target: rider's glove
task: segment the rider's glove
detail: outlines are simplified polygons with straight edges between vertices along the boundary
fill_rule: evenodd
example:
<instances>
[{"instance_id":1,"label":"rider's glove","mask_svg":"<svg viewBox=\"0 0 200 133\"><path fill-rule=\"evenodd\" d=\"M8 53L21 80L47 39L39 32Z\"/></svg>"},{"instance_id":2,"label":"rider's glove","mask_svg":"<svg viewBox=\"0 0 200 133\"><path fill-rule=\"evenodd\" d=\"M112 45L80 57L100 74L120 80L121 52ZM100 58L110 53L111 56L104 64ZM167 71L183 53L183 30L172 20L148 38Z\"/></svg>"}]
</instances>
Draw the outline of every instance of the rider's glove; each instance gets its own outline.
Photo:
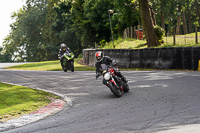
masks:
<instances>
[{"instance_id":1,"label":"rider's glove","mask_svg":"<svg viewBox=\"0 0 200 133\"><path fill-rule=\"evenodd\" d=\"M62 55L60 58L60 60L62 60L64 56Z\"/></svg>"}]
</instances>

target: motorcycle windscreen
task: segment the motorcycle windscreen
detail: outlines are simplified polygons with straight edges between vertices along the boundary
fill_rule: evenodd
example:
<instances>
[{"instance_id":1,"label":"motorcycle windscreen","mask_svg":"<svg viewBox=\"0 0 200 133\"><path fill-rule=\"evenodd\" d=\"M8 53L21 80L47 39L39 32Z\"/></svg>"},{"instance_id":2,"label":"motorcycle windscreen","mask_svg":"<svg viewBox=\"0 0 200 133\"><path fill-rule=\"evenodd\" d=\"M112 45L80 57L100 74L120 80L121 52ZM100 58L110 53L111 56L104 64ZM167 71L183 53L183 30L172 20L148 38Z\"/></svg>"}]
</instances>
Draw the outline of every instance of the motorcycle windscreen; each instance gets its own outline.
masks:
<instances>
[{"instance_id":1,"label":"motorcycle windscreen","mask_svg":"<svg viewBox=\"0 0 200 133\"><path fill-rule=\"evenodd\" d=\"M108 66L105 64L101 64L101 67L102 71L107 71Z\"/></svg>"}]
</instances>

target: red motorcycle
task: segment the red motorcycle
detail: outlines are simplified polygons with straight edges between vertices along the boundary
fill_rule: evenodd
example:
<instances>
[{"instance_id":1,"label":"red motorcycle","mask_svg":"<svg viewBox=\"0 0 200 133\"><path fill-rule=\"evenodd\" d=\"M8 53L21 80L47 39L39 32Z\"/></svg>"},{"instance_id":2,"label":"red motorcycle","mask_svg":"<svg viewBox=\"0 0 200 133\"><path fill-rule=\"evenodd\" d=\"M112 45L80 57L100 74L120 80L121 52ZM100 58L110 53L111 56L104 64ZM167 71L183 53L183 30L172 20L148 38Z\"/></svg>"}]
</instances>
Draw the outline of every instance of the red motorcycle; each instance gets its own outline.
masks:
<instances>
[{"instance_id":1,"label":"red motorcycle","mask_svg":"<svg viewBox=\"0 0 200 133\"><path fill-rule=\"evenodd\" d=\"M97 76L97 79L101 74L103 77L103 84L107 86L116 97L121 97L122 93L123 92L127 92L129 91L129 87L128 83L125 83L121 78L116 75L114 70L112 66L108 66L104 64L101 64L101 69L102 73Z\"/></svg>"}]
</instances>

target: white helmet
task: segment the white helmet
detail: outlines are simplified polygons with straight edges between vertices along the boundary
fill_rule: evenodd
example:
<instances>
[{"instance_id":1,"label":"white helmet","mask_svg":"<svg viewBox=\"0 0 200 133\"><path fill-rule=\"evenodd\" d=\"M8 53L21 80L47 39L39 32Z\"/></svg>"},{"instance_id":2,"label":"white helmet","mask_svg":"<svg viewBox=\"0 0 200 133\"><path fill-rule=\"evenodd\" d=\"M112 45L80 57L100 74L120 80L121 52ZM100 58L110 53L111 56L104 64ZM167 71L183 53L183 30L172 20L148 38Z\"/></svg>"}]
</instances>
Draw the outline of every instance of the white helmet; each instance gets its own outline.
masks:
<instances>
[{"instance_id":1,"label":"white helmet","mask_svg":"<svg viewBox=\"0 0 200 133\"><path fill-rule=\"evenodd\" d=\"M61 45L61 49L65 49L66 48L66 44L62 43Z\"/></svg>"},{"instance_id":2,"label":"white helmet","mask_svg":"<svg viewBox=\"0 0 200 133\"><path fill-rule=\"evenodd\" d=\"M101 51L97 51L95 54L95 56L96 62L100 62L103 58L103 52Z\"/></svg>"}]
</instances>

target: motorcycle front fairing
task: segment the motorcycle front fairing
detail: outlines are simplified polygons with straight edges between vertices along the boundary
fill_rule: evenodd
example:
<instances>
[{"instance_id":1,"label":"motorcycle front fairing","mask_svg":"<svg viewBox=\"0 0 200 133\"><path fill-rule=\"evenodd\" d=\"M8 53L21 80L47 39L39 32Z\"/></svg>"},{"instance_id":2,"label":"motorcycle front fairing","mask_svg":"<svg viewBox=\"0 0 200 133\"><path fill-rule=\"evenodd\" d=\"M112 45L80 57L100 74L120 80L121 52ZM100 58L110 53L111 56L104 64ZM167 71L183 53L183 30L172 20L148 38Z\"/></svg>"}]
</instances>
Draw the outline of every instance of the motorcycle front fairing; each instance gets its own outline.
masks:
<instances>
[{"instance_id":1,"label":"motorcycle front fairing","mask_svg":"<svg viewBox=\"0 0 200 133\"><path fill-rule=\"evenodd\" d=\"M117 86L118 89L119 87L114 78L115 76L114 75L114 71L113 70L109 71L111 70L108 71L108 69L112 69L114 68L109 68L109 66L105 64L101 64L101 69L103 77L103 84L108 85L106 86L110 86L111 81L115 86Z\"/></svg>"},{"instance_id":2,"label":"motorcycle front fairing","mask_svg":"<svg viewBox=\"0 0 200 133\"><path fill-rule=\"evenodd\" d=\"M103 75L103 72L107 72L108 66L105 64L101 64L100 72L101 70Z\"/></svg>"},{"instance_id":3,"label":"motorcycle front fairing","mask_svg":"<svg viewBox=\"0 0 200 133\"><path fill-rule=\"evenodd\" d=\"M74 59L74 55L71 51L71 53L67 52L64 53L64 58L66 58L68 60L73 60Z\"/></svg>"},{"instance_id":4,"label":"motorcycle front fairing","mask_svg":"<svg viewBox=\"0 0 200 133\"><path fill-rule=\"evenodd\" d=\"M111 66L105 64L101 64L100 69L99 67L97 73L96 78L98 78L101 74L103 77L103 81L102 81L104 85L106 85L110 90L116 97L121 97L123 89L117 84L119 83L116 83L115 72L114 68Z\"/></svg>"},{"instance_id":5,"label":"motorcycle front fairing","mask_svg":"<svg viewBox=\"0 0 200 133\"><path fill-rule=\"evenodd\" d=\"M65 61L68 62L70 60L74 60L74 55L71 51L71 53L67 51L63 54L63 56Z\"/></svg>"}]
</instances>

